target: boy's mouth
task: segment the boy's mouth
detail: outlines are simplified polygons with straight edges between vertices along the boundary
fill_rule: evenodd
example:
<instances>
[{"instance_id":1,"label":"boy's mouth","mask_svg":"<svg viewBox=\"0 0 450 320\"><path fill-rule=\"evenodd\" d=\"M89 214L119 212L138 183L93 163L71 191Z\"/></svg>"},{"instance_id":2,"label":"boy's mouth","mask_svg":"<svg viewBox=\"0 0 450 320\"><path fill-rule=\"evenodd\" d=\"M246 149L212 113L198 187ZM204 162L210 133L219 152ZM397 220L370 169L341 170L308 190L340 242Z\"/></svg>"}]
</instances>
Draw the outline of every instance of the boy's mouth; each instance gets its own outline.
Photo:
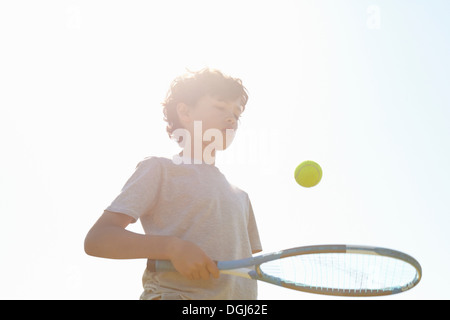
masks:
<instances>
[{"instance_id":1,"label":"boy's mouth","mask_svg":"<svg viewBox=\"0 0 450 320\"><path fill-rule=\"evenodd\" d=\"M234 136L236 132L236 130L235 129L227 128L228 129L223 129L222 132L224 136L225 137L230 136Z\"/></svg>"}]
</instances>

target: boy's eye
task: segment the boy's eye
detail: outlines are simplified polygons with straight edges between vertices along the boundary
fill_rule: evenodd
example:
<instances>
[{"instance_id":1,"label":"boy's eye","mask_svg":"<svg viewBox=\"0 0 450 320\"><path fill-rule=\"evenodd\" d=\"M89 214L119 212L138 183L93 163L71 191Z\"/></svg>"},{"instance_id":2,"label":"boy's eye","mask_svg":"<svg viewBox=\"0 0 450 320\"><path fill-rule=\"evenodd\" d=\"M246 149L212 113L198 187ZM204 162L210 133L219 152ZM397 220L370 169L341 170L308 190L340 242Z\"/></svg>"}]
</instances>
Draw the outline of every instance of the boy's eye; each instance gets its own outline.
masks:
<instances>
[{"instance_id":1,"label":"boy's eye","mask_svg":"<svg viewBox=\"0 0 450 320\"><path fill-rule=\"evenodd\" d=\"M227 110L226 108L222 106L216 105L215 108L221 111L226 112ZM234 116L236 120L240 120L241 115L240 113L238 114L234 114Z\"/></svg>"},{"instance_id":2,"label":"boy's eye","mask_svg":"<svg viewBox=\"0 0 450 320\"><path fill-rule=\"evenodd\" d=\"M224 110L224 108L220 106L214 106L215 109L221 112L225 111Z\"/></svg>"}]
</instances>

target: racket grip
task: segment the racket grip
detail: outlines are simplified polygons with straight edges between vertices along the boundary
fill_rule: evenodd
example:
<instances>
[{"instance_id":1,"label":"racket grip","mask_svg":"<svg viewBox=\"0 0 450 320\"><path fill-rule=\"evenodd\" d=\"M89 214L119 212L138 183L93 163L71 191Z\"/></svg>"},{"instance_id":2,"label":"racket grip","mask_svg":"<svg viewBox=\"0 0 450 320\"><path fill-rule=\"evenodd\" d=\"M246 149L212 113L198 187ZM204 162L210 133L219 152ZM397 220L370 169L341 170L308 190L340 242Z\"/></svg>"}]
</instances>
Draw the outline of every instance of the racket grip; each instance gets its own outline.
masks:
<instances>
[{"instance_id":1,"label":"racket grip","mask_svg":"<svg viewBox=\"0 0 450 320\"><path fill-rule=\"evenodd\" d=\"M177 272L177 271L171 262L172 261L166 260L154 260L148 259L147 262L147 269L152 272ZM218 266L220 270L220 262L214 261Z\"/></svg>"},{"instance_id":2,"label":"racket grip","mask_svg":"<svg viewBox=\"0 0 450 320\"><path fill-rule=\"evenodd\" d=\"M147 269L152 272L176 272L176 270L172 263L168 260L154 260L148 259L147 262Z\"/></svg>"}]
</instances>

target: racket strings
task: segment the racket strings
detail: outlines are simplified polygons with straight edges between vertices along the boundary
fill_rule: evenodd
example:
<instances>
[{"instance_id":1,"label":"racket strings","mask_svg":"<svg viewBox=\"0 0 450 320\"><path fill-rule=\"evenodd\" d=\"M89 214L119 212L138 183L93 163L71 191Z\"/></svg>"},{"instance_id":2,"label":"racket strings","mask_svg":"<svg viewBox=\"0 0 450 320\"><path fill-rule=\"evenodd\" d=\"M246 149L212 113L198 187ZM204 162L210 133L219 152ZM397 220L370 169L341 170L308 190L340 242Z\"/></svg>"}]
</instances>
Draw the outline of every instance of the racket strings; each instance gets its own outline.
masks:
<instances>
[{"instance_id":1,"label":"racket strings","mask_svg":"<svg viewBox=\"0 0 450 320\"><path fill-rule=\"evenodd\" d=\"M264 263L260 266L260 270L267 276L278 279L290 284L298 286L314 288L325 290L331 289L352 291L385 290L391 290L407 286L414 281L417 273L414 267L401 260L383 256L360 254L326 253L324 254L313 254L294 256Z\"/></svg>"}]
</instances>

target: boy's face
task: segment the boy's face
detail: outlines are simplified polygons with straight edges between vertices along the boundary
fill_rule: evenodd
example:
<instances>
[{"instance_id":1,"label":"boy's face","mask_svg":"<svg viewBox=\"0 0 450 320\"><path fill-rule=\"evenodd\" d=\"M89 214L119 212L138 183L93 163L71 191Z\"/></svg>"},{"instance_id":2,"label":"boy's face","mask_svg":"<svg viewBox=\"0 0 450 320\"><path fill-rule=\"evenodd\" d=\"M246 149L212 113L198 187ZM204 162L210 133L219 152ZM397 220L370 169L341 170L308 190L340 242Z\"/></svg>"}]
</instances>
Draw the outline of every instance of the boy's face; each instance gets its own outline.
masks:
<instances>
[{"instance_id":1,"label":"boy's face","mask_svg":"<svg viewBox=\"0 0 450 320\"><path fill-rule=\"evenodd\" d=\"M230 145L238 126L238 121L243 109L239 99L235 101L223 101L208 95L203 97L193 106L184 105L184 112L180 113L179 109L179 116L183 126L191 132L191 135L196 133L194 126L195 123L201 122L202 136L206 137L205 133L210 129L214 129L208 132L213 132L214 140L219 134L215 134L220 132L223 139L222 144L219 143L215 145L223 146L222 148L218 147L218 150L225 149ZM212 141L203 139L203 144L208 145Z\"/></svg>"}]
</instances>

